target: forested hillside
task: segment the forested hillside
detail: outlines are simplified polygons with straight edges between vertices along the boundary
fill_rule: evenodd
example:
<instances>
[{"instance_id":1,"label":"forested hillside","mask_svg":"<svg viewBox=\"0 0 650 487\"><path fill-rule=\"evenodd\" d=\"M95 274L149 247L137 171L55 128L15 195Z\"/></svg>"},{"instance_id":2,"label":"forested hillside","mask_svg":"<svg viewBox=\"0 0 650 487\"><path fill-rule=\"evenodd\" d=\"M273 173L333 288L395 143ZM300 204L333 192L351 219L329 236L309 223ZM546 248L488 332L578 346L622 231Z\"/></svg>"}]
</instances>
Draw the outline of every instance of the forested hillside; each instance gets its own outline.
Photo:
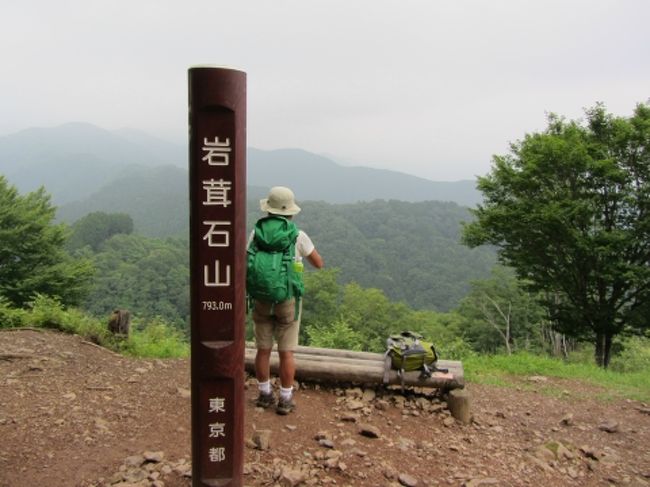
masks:
<instances>
[{"instance_id":1,"label":"forested hillside","mask_svg":"<svg viewBox=\"0 0 650 487\"><path fill-rule=\"evenodd\" d=\"M330 269L337 269L338 286L357 282L361 287L381 289L392 301L403 301L413 308L446 311L453 309L468 292L471 280L486 278L495 262L495 255L488 247L470 250L459 243L460 222L469 219L467 210L454 204L433 202L415 203L378 201L364 204L334 205L318 202L302 203L303 210L296 219L297 224L311 236ZM159 316L184 328L189 315L188 290L188 236L160 239L131 233L133 227L124 222L124 214L91 213L74 223L70 251L88 256L93 260L96 271L91 291L84 302L84 308L98 315L109 313L115 307L129 308L146 319ZM257 201L249 201L248 228L262 215Z\"/></svg>"},{"instance_id":2,"label":"forested hillside","mask_svg":"<svg viewBox=\"0 0 650 487\"><path fill-rule=\"evenodd\" d=\"M495 263L495 253L489 248L468 249L459 242L461 223L471 218L467 209L452 203L432 202L411 203L379 200L374 202L339 205L333 205L320 202L306 202L302 204L303 211L295 218L297 225L312 237L327 266L340 268L340 278L343 283L356 282L362 286L381 289L393 300L405 302L417 309L432 309L447 311L455 307L469 289L469 282L474 279L486 278ZM262 214L256 209L249 213L249 225Z\"/></svg>"}]
</instances>

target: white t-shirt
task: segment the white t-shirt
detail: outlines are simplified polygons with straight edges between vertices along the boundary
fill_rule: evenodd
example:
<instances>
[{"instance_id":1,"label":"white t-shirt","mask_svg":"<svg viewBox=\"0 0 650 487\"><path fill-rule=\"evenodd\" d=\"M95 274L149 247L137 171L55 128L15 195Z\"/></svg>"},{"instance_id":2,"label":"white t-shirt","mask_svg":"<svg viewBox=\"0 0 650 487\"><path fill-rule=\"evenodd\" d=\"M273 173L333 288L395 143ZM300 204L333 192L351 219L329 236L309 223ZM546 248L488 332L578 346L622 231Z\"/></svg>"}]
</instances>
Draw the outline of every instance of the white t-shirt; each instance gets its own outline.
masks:
<instances>
[{"instance_id":1,"label":"white t-shirt","mask_svg":"<svg viewBox=\"0 0 650 487\"><path fill-rule=\"evenodd\" d=\"M296 242L296 250L295 259L297 262L301 262L303 258L308 256L314 251L315 247L312 241L308 235L304 231L300 230L299 231ZM247 247L248 248L252 242L256 231L252 230L249 236Z\"/></svg>"}]
</instances>

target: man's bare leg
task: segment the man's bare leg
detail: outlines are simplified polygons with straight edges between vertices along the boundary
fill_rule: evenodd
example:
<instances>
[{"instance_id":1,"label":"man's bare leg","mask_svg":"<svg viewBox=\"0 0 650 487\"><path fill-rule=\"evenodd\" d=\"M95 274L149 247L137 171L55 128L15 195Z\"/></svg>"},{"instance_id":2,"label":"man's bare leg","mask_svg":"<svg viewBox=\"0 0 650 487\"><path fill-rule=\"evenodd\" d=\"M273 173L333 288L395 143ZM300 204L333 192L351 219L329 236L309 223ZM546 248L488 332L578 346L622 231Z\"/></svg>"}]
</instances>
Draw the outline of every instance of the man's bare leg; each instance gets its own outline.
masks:
<instances>
[{"instance_id":1,"label":"man's bare leg","mask_svg":"<svg viewBox=\"0 0 650 487\"><path fill-rule=\"evenodd\" d=\"M269 381L270 377L270 363L271 349L257 349L255 360L255 371L257 380L261 383Z\"/></svg>"},{"instance_id":2,"label":"man's bare leg","mask_svg":"<svg viewBox=\"0 0 650 487\"><path fill-rule=\"evenodd\" d=\"M292 387L294 383L295 372L296 368L295 369L294 351L279 351L280 363L280 378L281 384L283 388L287 389Z\"/></svg>"}]
</instances>

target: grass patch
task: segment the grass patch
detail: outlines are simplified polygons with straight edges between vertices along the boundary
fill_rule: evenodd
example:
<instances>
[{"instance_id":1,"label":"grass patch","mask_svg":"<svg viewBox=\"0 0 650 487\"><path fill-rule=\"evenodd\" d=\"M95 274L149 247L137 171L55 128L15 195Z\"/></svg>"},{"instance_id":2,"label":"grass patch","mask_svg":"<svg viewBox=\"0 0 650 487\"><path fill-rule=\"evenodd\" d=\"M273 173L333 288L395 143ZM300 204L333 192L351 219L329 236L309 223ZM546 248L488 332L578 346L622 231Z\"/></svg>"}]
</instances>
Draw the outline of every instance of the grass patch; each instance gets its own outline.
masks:
<instances>
[{"instance_id":1,"label":"grass patch","mask_svg":"<svg viewBox=\"0 0 650 487\"><path fill-rule=\"evenodd\" d=\"M146 325L142 330L136 330L122 343L120 347L123 352L134 357L167 358L184 358L188 357L190 348L188 343L184 339L182 333L163 322L164 321L156 320Z\"/></svg>"},{"instance_id":2,"label":"grass patch","mask_svg":"<svg viewBox=\"0 0 650 487\"><path fill-rule=\"evenodd\" d=\"M600 398L626 398L644 401L650 401L650 369L639 370L632 372L622 372L611 370L606 370L587 363L569 363L559 359L527 353L518 353L511 355L476 355L467 357L464 361L465 376L468 381L484 384L500 385L500 381L514 383L521 377L542 376L580 381L606 390L595 395ZM555 396L556 391L549 390L548 392ZM537 386L537 390L541 390L546 386Z\"/></svg>"},{"instance_id":3,"label":"grass patch","mask_svg":"<svg viewBox=\"0 0 650 487\"><path fill-rule=\"evenodd\" d=\"M138 323L134 320L129 337L125 339L117 338L108 331L106 322L74 308L64 308L60 302L53 298L41 295L37 295L27 309L13 309L7 303L0 300L0 328L13 328L27 326L51 329L78 335L87 340L114 351L135 357L150 358L184 358L189 356L189 345L181 332L160 318L147 322Z\"/></svg>"}]
</instances>

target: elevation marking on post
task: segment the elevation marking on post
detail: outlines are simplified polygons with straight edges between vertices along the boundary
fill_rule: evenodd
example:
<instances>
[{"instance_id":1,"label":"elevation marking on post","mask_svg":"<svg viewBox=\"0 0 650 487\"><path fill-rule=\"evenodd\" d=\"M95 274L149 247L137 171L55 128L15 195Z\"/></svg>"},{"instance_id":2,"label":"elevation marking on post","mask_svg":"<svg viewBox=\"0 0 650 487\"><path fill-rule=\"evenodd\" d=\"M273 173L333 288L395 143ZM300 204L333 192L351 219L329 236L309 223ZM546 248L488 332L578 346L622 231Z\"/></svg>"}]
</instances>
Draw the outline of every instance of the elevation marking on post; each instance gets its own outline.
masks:
<instances>
[{"instance_id":1,"label":"elevation marking on post","mask_svg":"<svg viewBox=\"0 0 650 487\"><path fill-rule=\"evenodd\" d=\"M244 367L246 234L245 229L246 174L246 73L232 69L199 66L190 68L188 73L189 93L190 285L191 327L192 453L192 486L243 486Z\"/></svg>"}]
</instances>

